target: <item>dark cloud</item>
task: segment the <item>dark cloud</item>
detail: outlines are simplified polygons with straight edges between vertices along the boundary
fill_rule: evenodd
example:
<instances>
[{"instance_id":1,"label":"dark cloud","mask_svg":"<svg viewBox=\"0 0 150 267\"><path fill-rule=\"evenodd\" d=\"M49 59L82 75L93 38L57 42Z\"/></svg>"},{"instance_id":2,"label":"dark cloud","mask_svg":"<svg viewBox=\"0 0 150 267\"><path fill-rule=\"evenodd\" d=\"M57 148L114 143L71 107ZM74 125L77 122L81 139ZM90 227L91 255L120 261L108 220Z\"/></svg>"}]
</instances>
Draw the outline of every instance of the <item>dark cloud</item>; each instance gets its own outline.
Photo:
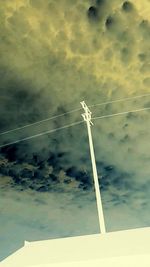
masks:
<instances>
[{"instance_id":1,"label":"dark cloud","mask_svg":"<svg viewBox=\"0 0 150 267\"><path fill-rule=\"evenodd\" d=\"M150 29L150 22L147 20L142 20L139 25L139 27L144 38L145 36L146 38L147 33L149 37Z\"/></svg>"},{"instance_id":2,"label":"dark cloud","mask_svg":"<svg viewBox=\"0 0 150 267\"><path fill-rule=\"evenodd\" d=\"M90 6L92 7L89 7L87 14L89 19L93 21L97 20L98 18L98 9L94 6Z\"/></svg>"},{"instance_id":3,"label":"dark cloud","mask_svg":"<svg viewBox=\"0 0 150 267\"><path fill-rule=\"evenodd\" d=\"M115 22L113 17L112 16L108 16L107 20L106 18L106 23L105 24L108 29L111 29L111 26L112 28Z\"/></svg>"},{"instance_id":4,"label":"dark cloud","mask_svg":"<svg viewBox=\"0 0 150 267\"><path fill-rule=\"evenodd\" d=\"M21 1L2 1L0 9L0 33L1 37L0 50L0 132L5 131L66 112L80 107L80 101L85 100L88 105L147 93L149 89L149 28L149 21L143 11L139 12L139 2L120 1L60 1L25 0ZM0 180L4 194L8 187L14 200L15 194L22 199L20 210L24 210L26 217L31 195L36 200L32 206L32 212L36 204L39 208L41 202L46 203L53 194L61 201L61 210L71 206L82 207L86 210L88 226L85 231L75 231L76 233L87 232L94 224L94 232L96 228L91 207L95 201L93 190L93 182L86 125L83 124L76 126L13 145L1 149L0 168L1 175ZM124 229L133 226L150 224L146 209L150 206L147 196L149 192L149 129L149 111L139 113L130 113L124 116L118 116L107 119L95 120L92 129L98 171L107 223L109 229ZM15 132L0 136L0 145L81 120L81 110L41 124ZM119 102L91 108L93 117L116 113L149 106L148 97L132 101ZM52 231L57 235L56 230L66 235L74 232L71 225L68 232L63 230L64 225L74 224L74 217L70 219L69 223L65 221L65 211L63 215L64 223L56 226L51 217L42 225L40 221L44 214L37 211L36 218L40 229L51 229L45 227L51 222ZM19 217L19 223L33 229L36 224L36 220L30 224L31 216L26 220ZM51 202L55 213L59 210L55 197ZM80 224L79 215L76 224L80 229L84 227L85 218ZM1 205L7 205L6 197L4 198ZM16 218L16 210L13 210L14 216L9 209L10 214ZM123 219L117 220L120 213ZM39 234L39 228L33 235ZM66 200L70 193L71 199ZM41 204L43 211L45 204ZM142 217L138 216L141 211Z\"/></svg>"},{"instance_id":5,"label":"dark cloud","mask_svg":"<svg viewBox=\"0 0 150 267\"><path fill-rule=\"evenodd\" d=\"M129 1L125 1L122 5L122 10L126 12L130 12L133 11L134 7L134 5Z\"/></svg>"},{"instance_id":6,"label":"dark cloud","mask_svg":"<svg viewBox=\"0 0 150 267\"><path fill-rule=\"evenodd\" d=\"M99 6L103 5L105 2L104 0L96 0L96 4Z\"/></svg>"}]
</instances>

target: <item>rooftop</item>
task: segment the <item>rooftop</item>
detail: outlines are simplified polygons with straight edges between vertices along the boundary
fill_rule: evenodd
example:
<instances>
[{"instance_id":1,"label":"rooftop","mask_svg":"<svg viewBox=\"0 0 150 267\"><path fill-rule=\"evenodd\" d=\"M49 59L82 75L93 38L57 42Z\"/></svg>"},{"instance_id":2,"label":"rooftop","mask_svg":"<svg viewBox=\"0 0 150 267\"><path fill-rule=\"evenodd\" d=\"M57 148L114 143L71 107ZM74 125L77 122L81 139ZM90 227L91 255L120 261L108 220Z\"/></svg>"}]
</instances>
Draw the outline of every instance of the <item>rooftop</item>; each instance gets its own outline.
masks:
<instances>
[{"instance_id":1,"label":"rooftop","mask_svg":"<svg viewBox=\"0 0 150 267\"><path fill-rule=\"evenodd\" d=\"M104 267L107 266L113 266L117 267L128 266L133 266L136 262L136 267L139 266L145 267L150 266L150 226L145 228L141 228L129 230L115 232L111 232L104 234L98 234L74 237L70 238L65 238L31 242L25 242L24 246L16 252L1 262L0 266L11 267L31 267L36 266L40 267L47 266L61 266L84 266L84 262L87 266L91 266L94 262L94 267L99 266L98 264L102 263ZM83 263L80 265L80 261ZM121 260L121 264L119 263Z\"/></svg>"}]
</instances>

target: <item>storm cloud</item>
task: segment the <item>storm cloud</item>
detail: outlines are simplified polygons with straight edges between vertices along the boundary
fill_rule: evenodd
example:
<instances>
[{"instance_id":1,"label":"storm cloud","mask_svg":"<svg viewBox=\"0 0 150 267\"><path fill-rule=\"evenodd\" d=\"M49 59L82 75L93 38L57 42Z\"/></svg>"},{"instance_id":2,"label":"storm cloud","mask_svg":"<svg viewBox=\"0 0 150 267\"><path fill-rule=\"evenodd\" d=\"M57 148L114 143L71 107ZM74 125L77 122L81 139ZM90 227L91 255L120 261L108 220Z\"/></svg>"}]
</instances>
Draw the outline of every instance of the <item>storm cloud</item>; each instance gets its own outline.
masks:
<instances>
[{"instance_id":1,"label":"storm cloud","mask_svg":"<svg viewBox=\"0 0 150 267\"><path fill-rule=\"evenodd\" d=\"M49 0L13 0L1 1L0 8L0 127L0 133L5 131L80 108L80 101L84 100L88 105L92 105L105 102L149 93L150 77L150 43L149 0L142 1L100 0L82 1L61 0L57 1ZM149 165L150 153L149 135L150 129L149 110L116 117L93 120L94 124L92 128L97 165L108 229L123 229L133 227L148 226L150 222L148 213L149 203L148 197L150 188L149 183L150 169ZM31 191L37 194L38 201L42 201L40 196L61 192L65 200L65 193L76 194L84 193L93 195L93 183L86 127L83 123L54 133L2 148L0 161L1 181L1 189L4 195L5 191L10 190L22 193ZM0 145L7 143L82 120L81 115L82 109L51 120L0 136ZM93 117L101 116L136 109L150 107L150 98L147 96L142 98L91 107ZM86 202L95 205L95 197ZM73 229L69 229L68 234L73 233ZM95 231L96 227L91 227L91 231ZM80 201L86 203L80 196ZM73 207L77 205L75 200ZM120 224L117 222L120 217Z\"/></svg>"}]
</instances>

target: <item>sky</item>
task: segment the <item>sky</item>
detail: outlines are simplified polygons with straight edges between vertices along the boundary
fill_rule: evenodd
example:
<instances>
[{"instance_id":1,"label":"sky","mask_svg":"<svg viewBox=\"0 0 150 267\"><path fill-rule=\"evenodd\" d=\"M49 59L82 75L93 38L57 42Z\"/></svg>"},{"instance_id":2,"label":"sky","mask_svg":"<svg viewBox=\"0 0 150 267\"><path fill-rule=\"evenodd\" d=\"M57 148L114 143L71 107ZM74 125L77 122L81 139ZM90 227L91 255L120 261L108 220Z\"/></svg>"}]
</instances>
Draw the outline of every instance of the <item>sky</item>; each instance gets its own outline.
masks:
<instances>
[{"instance_id":1,"label":"sky","mask_svg":"<svg viewBox=\"0 0 150 267\"><path fill-rule=\"evenodd\" d=\"M0 0L0 147L0 261L22 246L25 240L30 241L98 233L99 229L86 125L83 123L35 138L10 145L3 146L8 143L81 121L82 112L80 102L84 100L91 108L93 118L128 111L146 108L150 107L150 40L150 25L149 18L150 0L137 0L127 1L115 0L111 1L105 0L61 0L57 1L51 0ZM99 119L93 119L92 132L107 232L150 226L150 217L149 213L150 175L150 145L149 141L150 129L150 114L148 109L144 111ZM59 115L65 113L65 115L21 129L10 131L16 128ZM102 104L121 99L125 101ZM148 95L143 97L135 98L142 95Z\"/></svg>"}]
</instances>

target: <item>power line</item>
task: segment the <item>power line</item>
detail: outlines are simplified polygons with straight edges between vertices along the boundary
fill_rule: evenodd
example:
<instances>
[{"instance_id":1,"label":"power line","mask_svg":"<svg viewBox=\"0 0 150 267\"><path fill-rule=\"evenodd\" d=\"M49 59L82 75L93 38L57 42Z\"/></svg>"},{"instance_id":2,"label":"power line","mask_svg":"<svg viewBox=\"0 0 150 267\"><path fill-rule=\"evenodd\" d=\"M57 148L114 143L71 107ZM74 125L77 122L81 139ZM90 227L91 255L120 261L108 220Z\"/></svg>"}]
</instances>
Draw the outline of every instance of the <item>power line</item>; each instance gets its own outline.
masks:
<instances>
[{"instance_id":1,"label":"power line","mask_svg":"<svg viewBox=\"0 0 150 267\"><path fill-rule=\"evenodd\" d=\"M81 121L77 122L67 125L57 128L47 131L31 136L21 139L18 140L13 142L10 142L0 146L0 148L10 145L18 143L24 141L29 140L33 138L39 137L43 135L52 133L56 131L71 127L75 125L77 125L82 123L85 121ZM139 112L147 110L150 110L150 107L146 107L148 108L145 108L133 110L117 113L115 113L107 115L96 117L92 118L92 120L94 120L106 118L122 115L126 114Z\"/></svg>"},{"instance_id":2,"label":"power line","mask_svg":"<svg viewBox=\"0 0 150 267\"><path fill-rule=\"evenodd\" d=\"M76 112L82 109L83 108L77 108L79 109L74 109L70 111L54 116L50 117L47 118L33 123L18 127L14 129L13 129L0 133L0 136L2 136L2 135L17 131L23 129L27 128L28 127L40 124L43 122L49 121L56 118L62 117L62 116ZM145 94L132 97L124 98L119 99L105 102L101 103L99 103L92 105L89 106L90 108L93 107L109 104L120 102L126 101L138 98L147 97L145 96L150 96L150 92L149 94Z\"/></svg>"},{"instance_id":3,"label":"power line","mask_svg":"<svg viewBox=\"0 0 150 267\"><path fill-rule=\"evenodd\" d=\"M59 130L65 129L71 127L75 125L78 125L84 122L82 121L78 121L80 122L77 122L67 125L57 128L47 131L34 135L21 139L15 140L17 141L10 142L0 146L0 148L7 147L5 146L11 145L22 142L23 141L29 140L34 138L39 137L43 135L48 134L55 132Z\"/></svg>"},{"instance_id":4,"label":"power line","mask_svg":"<svg viewBox=\"0 0 150 267\"><path fill-rule=\"evenodd\" d=\"M132 97L123 98L116 100L109 101L105 102L92 105L88 106L90 107L94 107L102 105L112 104L113 103L127 101L133 99L142 98L143 97L150 96L150 92L149 94L145 94Z\"/></svg>"},{"instance_id":5,"label":"power line","mask_svg":"<svg viewBox=\"0 0 150 267\"><path fill-rule=\"evenodd\" d=\"M93 120L100 119L112 117L116 116L123 115L131 113L142 112L140 111L150 110L150 107L145 108L139 109L128 111L117 113L115 113L111 114L98 117L95 117L91 119Z\"/></svg>"},{"instance_id":6,"label":"power line","mask_svg":"<svg viewBox=\"0 0 150 267\"><path fill-rule=\"evenodd\" d=\"M68 114L75 112L81 109L75 109L70 111L69 111L58 115L47 118L33 123L18 127L14 129L13 129L0 133L0 136L5 134L20 130L34 125L39 124L43 122L44 122L57 118L65 115Z\"/></svg>"}]
</instances>

